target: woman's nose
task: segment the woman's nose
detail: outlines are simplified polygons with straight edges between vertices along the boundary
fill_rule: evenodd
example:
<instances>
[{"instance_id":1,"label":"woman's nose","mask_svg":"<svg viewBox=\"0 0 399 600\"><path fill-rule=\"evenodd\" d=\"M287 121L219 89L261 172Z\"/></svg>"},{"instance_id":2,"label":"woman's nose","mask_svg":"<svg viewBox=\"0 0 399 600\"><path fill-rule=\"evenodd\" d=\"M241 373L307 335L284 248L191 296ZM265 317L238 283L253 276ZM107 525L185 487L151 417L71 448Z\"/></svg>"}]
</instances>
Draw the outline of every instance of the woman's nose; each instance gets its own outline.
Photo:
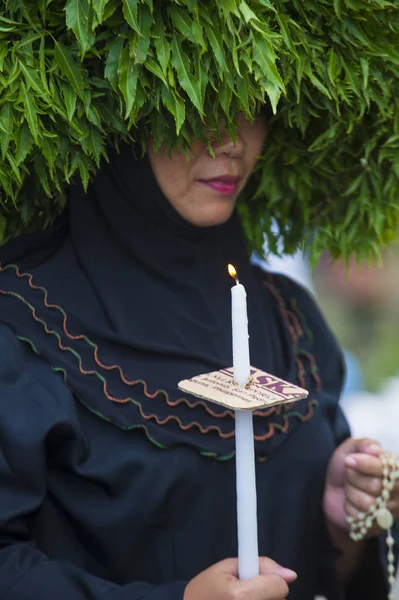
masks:
<instances>
[{"instance_id":1,"label":"woman's nose","mask_svg":"<svg viewBox=\"0 0 399 600\"><path fill-rule=\"evenodd\" d=\"M245 147L245 141L238 130L235 139L234 139L225 132L220 135L220 140L216 140L213 146L213 150L216 157L225 154L233 158L239 158L243 155Z\"/></svg>"}]
</instances>

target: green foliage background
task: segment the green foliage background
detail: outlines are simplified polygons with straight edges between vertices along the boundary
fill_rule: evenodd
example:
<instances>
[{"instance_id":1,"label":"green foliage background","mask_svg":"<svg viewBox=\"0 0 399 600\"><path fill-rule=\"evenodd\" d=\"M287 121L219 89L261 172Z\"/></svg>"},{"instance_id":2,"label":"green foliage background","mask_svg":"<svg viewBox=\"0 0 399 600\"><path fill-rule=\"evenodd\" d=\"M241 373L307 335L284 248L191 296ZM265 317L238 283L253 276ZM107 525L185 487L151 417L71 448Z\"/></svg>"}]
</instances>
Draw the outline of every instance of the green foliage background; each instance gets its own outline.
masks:
<instances>
[{"instance_id":1,"label":"green foliage background","mask_svg":"<svg viewBox=\"0 0 399 600\"><path fill-rule=\"evenodd\" d=\"M287 252L291 252L312 233L312 257L325 248L333 255L370 257L397 232L399 203L399 4L385 0L224 0L212 1L184 0L4 0L0 9L0 242L25 231L47 226L62 209L65 199L65 185L77 174L86 185L109 144L124 138L139 140L143 146L151 134L158 146L165 137L170 145L186 146L193 138L203 136L203 121L215 131L222 115L233 133L235 116L239 110L250 116L264 103L272 105L275 116L271 119L265 152L253 181L241 199L241 210L251 246L261 250L265 231L273 251L277 241L270 232L270 218L277 219Z\"/></svg>"}]
</instances>

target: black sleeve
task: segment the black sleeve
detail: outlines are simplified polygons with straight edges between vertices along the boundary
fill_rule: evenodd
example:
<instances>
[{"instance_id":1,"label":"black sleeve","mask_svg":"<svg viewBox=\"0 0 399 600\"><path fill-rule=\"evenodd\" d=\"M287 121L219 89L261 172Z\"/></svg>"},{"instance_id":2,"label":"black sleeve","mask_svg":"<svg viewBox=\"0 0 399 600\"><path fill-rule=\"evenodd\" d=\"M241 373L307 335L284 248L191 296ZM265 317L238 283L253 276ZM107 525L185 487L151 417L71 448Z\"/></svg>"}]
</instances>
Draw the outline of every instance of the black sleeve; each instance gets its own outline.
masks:
<instances>
[{"instance_id":1,"label":"black sleeve","mask_svg":"<svg viewBox=\"0 0 399 600\"><path fill-rule=\"evenodd\" d=\"M182 600L186 582L173 582L157 586L137 581L122 586L96 577L69 563L52 559L38 550L29 534L30 527L46 496L46 440L54 428L66 425L67 417L42 384L37 381L27 359L23 354L19 343L5 327L0 326L0 600L140 600Z\"/></svg>"}]
</instances>

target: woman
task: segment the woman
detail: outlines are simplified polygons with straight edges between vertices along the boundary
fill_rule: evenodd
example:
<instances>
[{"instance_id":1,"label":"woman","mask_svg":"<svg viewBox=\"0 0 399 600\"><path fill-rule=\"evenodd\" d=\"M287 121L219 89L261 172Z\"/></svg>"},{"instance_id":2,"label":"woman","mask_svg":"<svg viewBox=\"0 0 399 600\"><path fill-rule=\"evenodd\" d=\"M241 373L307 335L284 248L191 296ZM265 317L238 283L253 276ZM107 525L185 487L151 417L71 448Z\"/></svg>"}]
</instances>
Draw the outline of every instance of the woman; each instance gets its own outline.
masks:
<instances>
[{"instance_id":1,"label":"woman","mask_svg":"<svg viewBox=\"0 0 399 600\"><path fill-rule=\"evenodd\" d=\"M239 115L235 142L222 130L210 150L203 142L194 142L189 157L175 149L169 157L166 147L135 160L128 145L104 162L86 194L78 187L70 187L67 212L52 229L12 241L1 250L0 301L0 486L0 597L8 600L61 599L189 600L243 598L270 600L311 600L319 592L331 599L384 598L384 569L378 567L383 551L381 531L374 527L366 541L351 542L346 517L367 509L381 492L382 470L378 457L382 450L374 440L352 439L338 404L343 374L341 353L311 297L293 281L251 267L235 203L252 172L265 140L266 124L262 114L252 123ZM257 465L259 539L261 576L244 582L237 579L235 512L234 417L226 410L178 393L178 381L231 364L231 318L228 308L231 283L225 266L233 262L247 291L252 364L309 389L309 399L281 409L258 411L254 418ZM399 513L399 489L393 488L389 508L396 517Z\"/></svg>"}]
</instances>

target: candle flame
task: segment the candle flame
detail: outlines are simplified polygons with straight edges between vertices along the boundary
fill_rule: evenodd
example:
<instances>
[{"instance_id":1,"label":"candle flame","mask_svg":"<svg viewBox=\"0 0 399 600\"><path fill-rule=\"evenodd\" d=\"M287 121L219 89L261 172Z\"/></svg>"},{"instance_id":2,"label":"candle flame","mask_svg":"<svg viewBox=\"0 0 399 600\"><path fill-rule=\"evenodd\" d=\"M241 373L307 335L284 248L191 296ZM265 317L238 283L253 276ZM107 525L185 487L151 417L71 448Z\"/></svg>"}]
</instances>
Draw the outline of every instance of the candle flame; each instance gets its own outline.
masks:
<instances>
[{"instance_id":1,"label":"candle flame","mask_svg":"<svg viewBox=\"0 0 399 600\"><path fill-rule=\"evenodd\" d=\"M239 282L236 269L235 268L232 264L229 264L228 267L228 271L230 276L234 279L236 284L237 284L238 286Z\"/></svg>"}]
</instances>

